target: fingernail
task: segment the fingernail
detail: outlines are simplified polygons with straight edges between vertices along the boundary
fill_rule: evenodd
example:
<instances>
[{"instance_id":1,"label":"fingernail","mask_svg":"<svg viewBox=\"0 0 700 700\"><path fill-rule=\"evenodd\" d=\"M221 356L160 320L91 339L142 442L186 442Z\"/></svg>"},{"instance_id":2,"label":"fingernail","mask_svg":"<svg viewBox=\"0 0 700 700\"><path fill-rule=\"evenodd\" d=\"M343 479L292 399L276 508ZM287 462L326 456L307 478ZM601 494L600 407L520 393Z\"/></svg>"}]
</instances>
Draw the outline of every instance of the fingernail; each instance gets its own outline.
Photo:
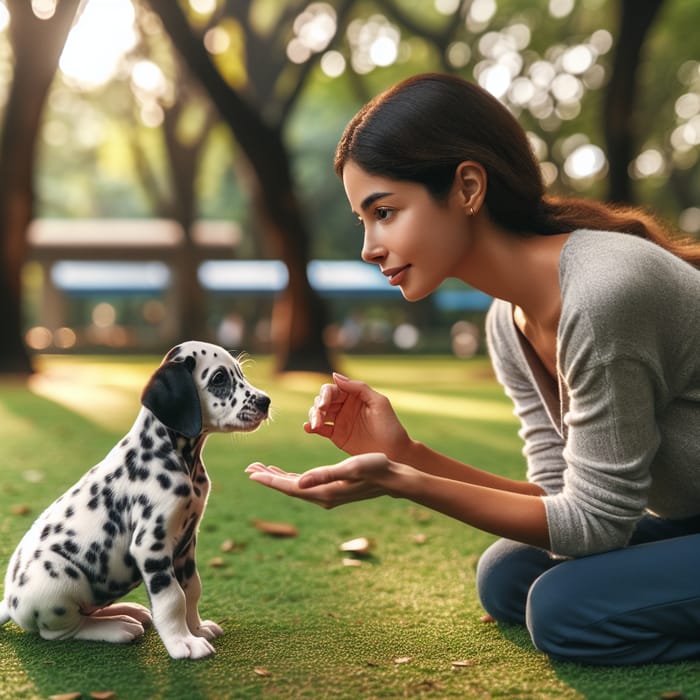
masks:
<instances>
[{"instance_id":1,"label":"fingernail","mask_svg":"<svg viewBox=\"0 0 700 700\"><path fill-rule=\"evenodd\" d=\"M334 371L333 376L342 379L340 380L350 381L350 379L346 376L340 373Z\"/></svg>"}]
</instances>

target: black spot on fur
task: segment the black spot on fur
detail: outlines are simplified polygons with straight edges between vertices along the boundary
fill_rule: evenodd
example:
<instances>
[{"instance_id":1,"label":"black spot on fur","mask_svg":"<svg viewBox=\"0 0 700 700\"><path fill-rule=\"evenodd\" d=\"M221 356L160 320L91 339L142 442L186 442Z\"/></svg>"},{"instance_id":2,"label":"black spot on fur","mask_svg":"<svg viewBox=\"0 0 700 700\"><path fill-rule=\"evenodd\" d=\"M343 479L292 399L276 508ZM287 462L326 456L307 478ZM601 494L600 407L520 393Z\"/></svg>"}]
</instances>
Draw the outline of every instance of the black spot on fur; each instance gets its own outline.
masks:
<instances>
[{"instance_id":1,"label":"black spot on fur","mask_svg":"<svg viewBox=\"0 0 700 700\"><path fill-rule=\"evenodd\" d=\"M174 489L174 493L178 496L183 497L188 497L191 493L189 485L183 483L178 486Z\"/></svg>"},{"instance_id":2,"label":"black spot on fur","mask_svg":"<svg viewBox=\"0 0 700 700\"><path fill-rule=\"evenodd\" d=\"M156 595L169 586L172 580L170 575L163 572L158 572L149 580L149 587L151 594Z\"/></svg>"},{"instance_id":3,"label":"black spot on fur","mask_svg":"<svg viewBox=\"0 0 700 700\"><path fill-rule=\"evenodd\" d=\"M171 479L164 473L158 473L157 480L160 484L163 489L169 489L172 484Z\"/></svg>"},{"instance_id":4,"label":"black spot on fur","mask_svg":"<svg viewBox=\"0 0 700 700\"><path fill-rule=\"evenodd\" d=\"M78 579L80 575L78 570L70 566L66 566L65 568L64 566L64 571L70 578L74 579Z\"/></svg>"},{"instance_id":5,"label":"black spot on fur","mask_svg":"<svg viewBox=\"0 0 700 700\"><path fill-rule=\"evenodd\" d=\"M178 345L173 348L172 349L164 359L164 363L172 360L179 356L182 352L182 348Z\"/></svg>"},{"instance_id":6,"label":"black spot on fur","mask_svg":"<svg viewBox=\"0 0 700 700\"><path fill-rule=\"evenodd\" d=\"M163 571L169 568L171 564L171 560L169 556L165 556L159 559L155 559L149 558L145 560L144 565L144 571L147 573L154 573Z\"/></svg>"},{"instance_id":7,"label":"black spot on fur","mask_svg":"<svg viewBox=\"0 0 700 700\"><path fill-rule=\"evenodd\" d=\"M64 541L63 546L65 550L71 554L77 554L80 548L73 540L68 539Z\"/></svg>"},{"instance_id":8,"label":"black spot on fur","mask_svg":"<svg viewBox=\"0 0 700 700\"><path fill-rule=\"evenodd\" d=\"M163 460L163 466L167 471L178 472L184 472L185 470L181 463L178 461L169 457Z\"/></svg>"},{"instance_id":9,"label":"black spot on fur","mask_svg":"<svg viewBox=\"0 0 700 700\"><path fill-rule=\"evenodd\" d=\"M190 558L187 558L184 569L184 574L187 579L191 578L194 574L196 570L196 565L194 559Z\"/></svg>"}]
</instances>

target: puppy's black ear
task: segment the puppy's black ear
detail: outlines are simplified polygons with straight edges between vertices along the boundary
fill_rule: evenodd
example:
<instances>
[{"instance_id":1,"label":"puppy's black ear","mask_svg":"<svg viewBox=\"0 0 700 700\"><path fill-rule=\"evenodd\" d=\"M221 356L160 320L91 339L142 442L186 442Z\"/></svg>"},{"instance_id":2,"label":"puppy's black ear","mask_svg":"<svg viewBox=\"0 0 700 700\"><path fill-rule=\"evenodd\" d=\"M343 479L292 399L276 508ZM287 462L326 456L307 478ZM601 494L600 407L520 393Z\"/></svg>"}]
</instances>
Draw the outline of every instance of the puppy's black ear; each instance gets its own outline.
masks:
<instances>
[{"instance_id":1,"label":"puppy's black ear","mask_svg":"<svg viewBox=\"0 0 700 700\"><path fill-rule=\"evenodd\" d=\"M201 408L197 389L192 374L193 363L190 358L183 362L170 362L163 365L153 374L142 394L141 401L144 406L153 412L156 417L169 428L188 438L193 438L200 434L202 427Z\"/></svg>"}]
</instances>

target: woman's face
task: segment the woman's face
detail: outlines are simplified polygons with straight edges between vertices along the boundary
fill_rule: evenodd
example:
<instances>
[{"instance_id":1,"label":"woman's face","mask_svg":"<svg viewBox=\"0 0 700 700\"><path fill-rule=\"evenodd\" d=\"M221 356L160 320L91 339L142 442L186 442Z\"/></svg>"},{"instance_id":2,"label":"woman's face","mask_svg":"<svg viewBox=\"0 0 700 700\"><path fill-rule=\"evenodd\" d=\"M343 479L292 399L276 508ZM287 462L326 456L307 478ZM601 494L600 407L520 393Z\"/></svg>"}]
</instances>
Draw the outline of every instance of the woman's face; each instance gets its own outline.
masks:
<instances>
[{"instance_id":1,"label":"woman's face","mask_svg":"<svg viewBox=\"0 0 700 700\"><path fill-rule=\"evenodd\" d=\"M459 266L468 253L469 243L467 220L458 188L454 188L445 202L437 202L423 185L368 174L351 160L343 168L343 181L346 193L354 214L358 216L364 227L364 241L361 258L367 262L377 264L391 285L400 287L403 296L410 301L416 301L432 293L446 278L459 276Z\"/></svg>"}]
</instances>

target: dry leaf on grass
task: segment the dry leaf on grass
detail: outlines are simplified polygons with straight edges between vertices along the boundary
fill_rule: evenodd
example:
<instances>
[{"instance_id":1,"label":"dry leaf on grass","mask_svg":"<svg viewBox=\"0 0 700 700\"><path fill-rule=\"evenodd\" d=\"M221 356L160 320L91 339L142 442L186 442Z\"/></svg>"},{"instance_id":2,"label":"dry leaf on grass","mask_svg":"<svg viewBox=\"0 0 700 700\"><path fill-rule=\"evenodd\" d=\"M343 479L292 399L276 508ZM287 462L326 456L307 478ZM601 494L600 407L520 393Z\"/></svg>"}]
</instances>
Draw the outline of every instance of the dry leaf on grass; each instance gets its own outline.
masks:
<instances>
[{"instance_id":1,"label":"dry leaf on grass","mask_svg":"<svg viewBox=\"0 0 700 700\"><path fill-rule=\"evenodd\" d=\"M342 562L343 566L350 567L357 567L362 566L363 562L361 560L347 557L343 557Z\"/></svg>"},{"instance_id":2,"label":"dry leaf on grass","mask_svg":"<svg viewBox=\"0 0 700 700\"><path fill-rule=\"evenodd\" d=\"M342 543L339 547L341 551L351 553L358 556L367 556L370 552L374 545L374 542L368 538L364 537L358 537Z\"/></svg>"},{"instance_id":3,"label":"dry leaf on grass","mask_svg":"<svg viewBox=\"0 0 700 700\"><path fill-rule=\"evenodd\" d=\"M72 692L68 693L56 694L49 696L49 700L78 700L82 697L82 693L78 692Z\"/></svg>"},{"instance_id":4,"label":"dry leaf on grass","mask_svg":"<svg viewBox=\"0 0 700 700\"><path fill-rule=\"evenodd\" d=\"M116 691L94 691L90 693L90 697L96 700L110 700L116 697Z\"/></svg>"},{"instance_id":5,"label":"dry leaf on grass","mask_svg":"<svg viewBox=\"0 0 700 700\"><path fill-rule=\"evenodd\" d=\"M469 660L456 660L458 661L453 661L451 664L452 668L461 668L470 667L474 666L474 662Z\"/></svg>"},{"instance_id":6,"label":"dry leaf on grass","mask_svg":"<svg viewBox=\"0 0 700 700\"><path fill-rule=\"evenodd\" d=\"M420 545L424 544L426 543L428 538L426 537L428 536L423 533L417 533L413 535L412 534L411 539L415 544Z\"/></svg>"},{"instance_id":7,"label":"dry leaf on grass","mask_svg":"<svg viewBox=\"0 0 700 700\"><path fill-rule=\"evenodd\" d=\"M253 526L261 532L274 537L295 537L299 534L297 528L293 525L283 522L276 522L260 520L257 519L252 521Z\"/></svg>"},{"instance_id":8,"label":"dry leaf on grass","mask_svg":"<svg viewBox=\"0 0 700 700\"><path fill-rule=\"evenodd\" d=\"M11 507L11 514L16 516L20 516L30 514L31 510L30 506L23 504L16 504Z\"/></svg>"},{"instance_id":9,"label":"dry leaf on grass","mask_svg":"<svg viewBox=\"0 0 700 700\"><path fill-rule=\"evenodd\" d=\"M393 663L398 665L410 663L412 661L412 657L408 656L403 656L405 657L398 657L393 660Z\"/></svg>"},{"instance_id":10,"label":"dry leaf on grass","mask_svg":"<svg viewBox=\"0 0 700 700\"><path fill-rule=\"evenodd\" d=\"M221 557L214 557L208 561L208 565L211 567L215 568L219 568L225 566L225 560Z\"/></svg>"},{"instance_id":11,"label":"dry leaf on grass","mask_svg":"<svg viewBox=\"0 0 700 700\"><path fill-rule=\"evenodd\" d=\"M220 546L220 551L224 553L232 553L241 552L245 550L247 545L243 543L239 543L230 538L225 540L224 540Z\"/></svg>"},{"instance_id":12,"label":"dry leaf on grass","mask_svg":"<svg viewBox=\"0 0 700 700\"><path fill-rule=\"evenodd\" d=\"M495 619L490 615L486 614L484 615L483 615L479 618L480 622L485 623L495 623Z\"/></svg>"},{"instance_id":13,"label":"dry leaf on grass","mask_svg":"<svg viewBox=\"0 0 700 700\"><path fill-rule=\"evenodd\" d=\"M271 673L268 669L264 667L258 666L253 669L254 673L259 676L265 677L271 675Z\"/></svg>"}]
</instances>

